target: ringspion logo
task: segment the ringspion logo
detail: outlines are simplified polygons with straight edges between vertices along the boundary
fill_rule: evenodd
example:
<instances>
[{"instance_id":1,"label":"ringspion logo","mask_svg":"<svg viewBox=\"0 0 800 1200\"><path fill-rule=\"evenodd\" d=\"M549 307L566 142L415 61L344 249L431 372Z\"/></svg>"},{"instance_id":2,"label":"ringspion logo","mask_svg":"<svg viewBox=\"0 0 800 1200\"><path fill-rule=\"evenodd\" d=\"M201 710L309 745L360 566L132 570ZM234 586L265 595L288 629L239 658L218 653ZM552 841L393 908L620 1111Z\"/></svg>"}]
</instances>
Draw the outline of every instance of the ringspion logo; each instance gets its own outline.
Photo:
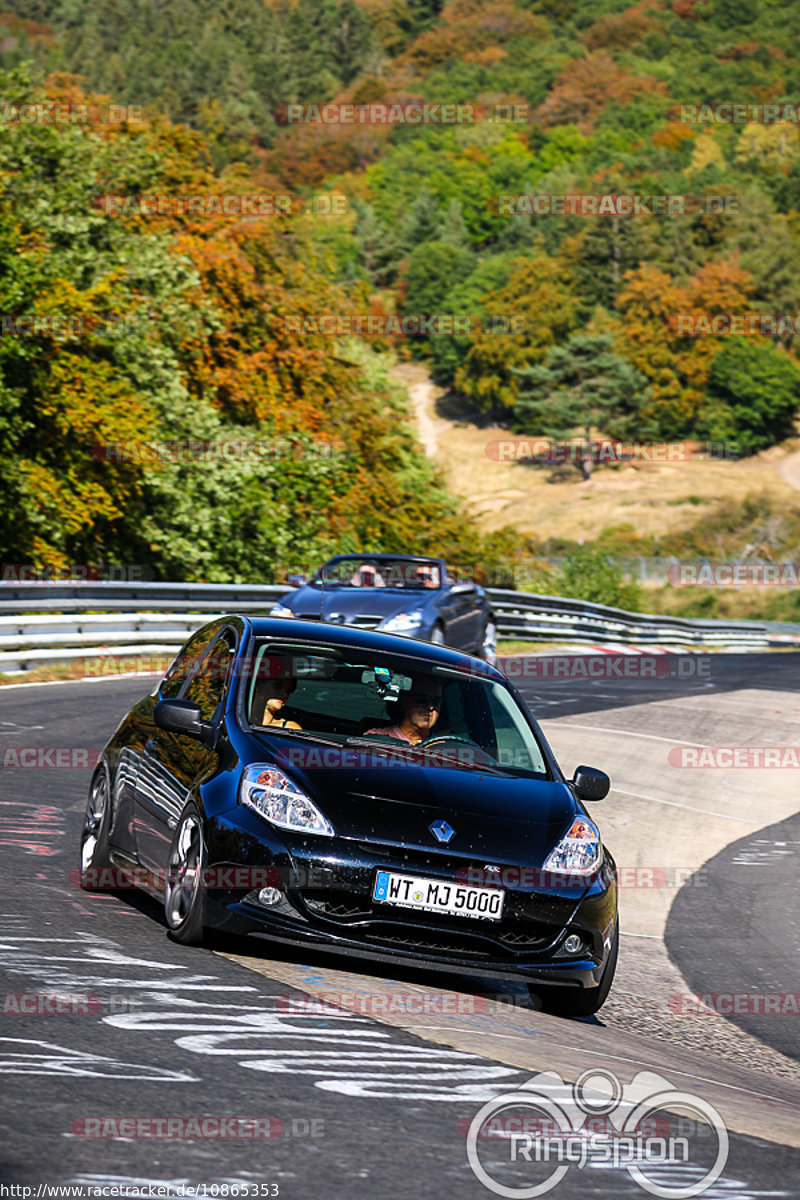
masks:
<instances>
[{"instance_id":1,"label":"ringspion logo","mask_svg":"<svg viewBox=\"0 0 800 1200\"><path fill-rule=\"evenodd\" d=\"M574 1084L567 1083L554 1071L540 1073L512 1092L496 1097L483 1105L473 1119L467 1134L467 1160L477 1179L494 1195L523 1199L551 1192L571 1170L581 1171L586 1167L626 1170L633 1181L651 1195L682 1200L702 1194L719 1178L727 1161L729 1146L728 1132L718 1111L702 1097L676 1090L667 1079L652 1072L639 1072L629 1084L623 1084L615 1074L600 1067L585 1071ZM511 1165L525 1178L522 1186L511 1186L506 1183ZM591 1128L598 1117L608 1122L599 1133ZM508 1136L487 1133L499 1125L508 1129ZM680 1170L682 1163L694 1168L689 1176ZM689 1115L672 1117L674 1111Z\"/></svg>"}]
</instances>

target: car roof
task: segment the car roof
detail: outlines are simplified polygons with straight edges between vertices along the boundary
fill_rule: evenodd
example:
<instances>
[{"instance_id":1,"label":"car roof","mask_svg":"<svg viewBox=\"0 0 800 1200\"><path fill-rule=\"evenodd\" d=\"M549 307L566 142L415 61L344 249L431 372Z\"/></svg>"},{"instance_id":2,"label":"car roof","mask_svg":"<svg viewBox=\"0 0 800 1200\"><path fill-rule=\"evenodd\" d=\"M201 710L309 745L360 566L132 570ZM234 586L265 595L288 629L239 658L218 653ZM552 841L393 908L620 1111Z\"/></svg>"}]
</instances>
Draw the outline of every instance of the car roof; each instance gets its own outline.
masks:
<instances>
[{"instance_id":1,"label":"car roof","mask_svg":"<svg viewBox=\"0 0 800 1200\"><path fill-rule=\"evenodd\" d=\"M440 558L402 553L387 553L353 552L339 555L325 561L324 565L350 559L369 559L370 561L381 562L407 561L419 563L425 563L439 565L445 561Z\"/></svg>"},{"instance_id":2,"label":"car roof","mask_svg":"<svg viewBox=\"0 0 800 1200\"><path fill-rule=\"evenodd\" d=\"M402 636L357 629L336 623L298 619L248 616L243 619L249 624L253 635L295 642L307 642L309 646L322 645L384 652L415 658L422 664L456 667L467 673L506 682L502 673L481 659L444 647Z\"/></svg>"}]
</instances>

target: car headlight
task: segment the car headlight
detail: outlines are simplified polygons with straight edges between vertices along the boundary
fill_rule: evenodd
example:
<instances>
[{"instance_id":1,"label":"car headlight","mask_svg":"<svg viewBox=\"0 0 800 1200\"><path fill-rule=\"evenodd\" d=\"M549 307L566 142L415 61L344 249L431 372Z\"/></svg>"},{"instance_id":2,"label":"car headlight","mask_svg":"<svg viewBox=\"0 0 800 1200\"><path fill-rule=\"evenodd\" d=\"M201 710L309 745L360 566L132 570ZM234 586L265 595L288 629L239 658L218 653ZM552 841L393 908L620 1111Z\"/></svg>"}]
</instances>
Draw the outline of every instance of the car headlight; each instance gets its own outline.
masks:
<instances>
[{"instance_id":1,"label":"car headlight","mask_svg":"<svg viewBox=\"0 0 800 1200\"><path fill-rule=\"evenodd\" d=\"M278 602L271 607L269 615L273 617L293 617L294 615L293 611L286 606Z\"/></svg>"},{"instance_id":2,"label":"car headlight","mask_svg":"<svg viewBox=\"0 0 800 1200\"><path fill-rule=\"evenodd\" d=\"M272 824L280 828L330 837L335 836L334 829L308 796L280 770L274 766L256 764L246 768L242 778L240 800Z\"/></svg>"},{"instance_id":3,"label":"car headlight","mask_svg":"<svg viewBox=\"0 0 800 1200\"><path fill-rule=\"evenodd\" d=\"M600 864L601 854L601 840L598 828L587 818L581 816L575 818L570 828L548 856L542 868L544 873L551 872L574 874L580 876L587 876L594 873Z\"/></svg>"},{"instance_id":4,"label":"car headlight","mask_svg":"<svg viewBox=\"0 0 800 1200\"><path fill-rule=\"evenodd\" d=\"M377 627L380 631L404 634L418 630L425 619L422 612L403 612L383 620Z\"/></svg>"}]
</instances>

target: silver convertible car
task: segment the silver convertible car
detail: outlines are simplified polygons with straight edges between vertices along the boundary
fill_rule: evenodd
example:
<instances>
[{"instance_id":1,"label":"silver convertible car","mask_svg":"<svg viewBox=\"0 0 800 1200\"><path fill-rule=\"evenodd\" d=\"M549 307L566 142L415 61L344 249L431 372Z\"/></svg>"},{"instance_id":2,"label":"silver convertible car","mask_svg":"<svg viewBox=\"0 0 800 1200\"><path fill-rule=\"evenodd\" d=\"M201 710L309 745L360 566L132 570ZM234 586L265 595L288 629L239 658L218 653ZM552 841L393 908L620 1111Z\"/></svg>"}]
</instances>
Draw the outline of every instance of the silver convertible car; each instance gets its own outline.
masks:
<instances>
[{"instance_id":1,"label":"silver convertible car","mask_svg":"<svg viewBox=\"0 0 800 1200\"><path fill-rule=\"evenodd\" d=\"M497 655L497 626L490 602L484 589L471 580L459 580L439 558L382 554L351 554L336 556L320 567L310 579L294 577L300 585L272 607L271 616L317 620L410 637L477 655L494 665Z\"/></svg>"}]
</instances>

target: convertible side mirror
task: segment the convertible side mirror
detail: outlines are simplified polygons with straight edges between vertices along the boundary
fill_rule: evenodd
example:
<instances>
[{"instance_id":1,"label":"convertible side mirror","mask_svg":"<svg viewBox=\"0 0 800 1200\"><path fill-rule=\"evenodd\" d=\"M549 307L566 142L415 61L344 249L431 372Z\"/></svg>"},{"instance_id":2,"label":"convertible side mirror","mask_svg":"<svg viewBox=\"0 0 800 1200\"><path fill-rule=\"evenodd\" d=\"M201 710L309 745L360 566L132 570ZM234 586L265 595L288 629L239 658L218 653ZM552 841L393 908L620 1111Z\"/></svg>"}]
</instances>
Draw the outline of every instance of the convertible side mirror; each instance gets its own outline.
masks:
<instances>
[{"instance_id":1,"label":"convertible side mirror","mask_svg":"<svg viewBox=\"0 0 800 1200\"><path fill-rule=\"evenodd\" d=\"M303 574L288 574L288 584L292 587L299 587L305 585L307 581L307 577Z\"/></svg>"},{"instance_id":2,"label":"convertible side mirror","mask_svg":"<svg viewBox=\"0 0 800 1200\"><path fill-rule=\"evenodd\" d=\"M585 766L578 766L575 771L571 782L577 799L588 802L599 801L606 797L610 788L610 778L606 773L596 768Z\"/></svg>"},{"instance_id":3,"label":"convertible side mirror","mask_svg":"<svg viewBox=\"0 0 800 1200\"><path fill-rule=\"evenodd\" d=\"M159 700L154 709L153 718L156 726L164 731L189 736L209 747L213 746L215 730L213 724L202 719L199 705L191 701L176 699Z\"/></svg>"}]
</instances>

